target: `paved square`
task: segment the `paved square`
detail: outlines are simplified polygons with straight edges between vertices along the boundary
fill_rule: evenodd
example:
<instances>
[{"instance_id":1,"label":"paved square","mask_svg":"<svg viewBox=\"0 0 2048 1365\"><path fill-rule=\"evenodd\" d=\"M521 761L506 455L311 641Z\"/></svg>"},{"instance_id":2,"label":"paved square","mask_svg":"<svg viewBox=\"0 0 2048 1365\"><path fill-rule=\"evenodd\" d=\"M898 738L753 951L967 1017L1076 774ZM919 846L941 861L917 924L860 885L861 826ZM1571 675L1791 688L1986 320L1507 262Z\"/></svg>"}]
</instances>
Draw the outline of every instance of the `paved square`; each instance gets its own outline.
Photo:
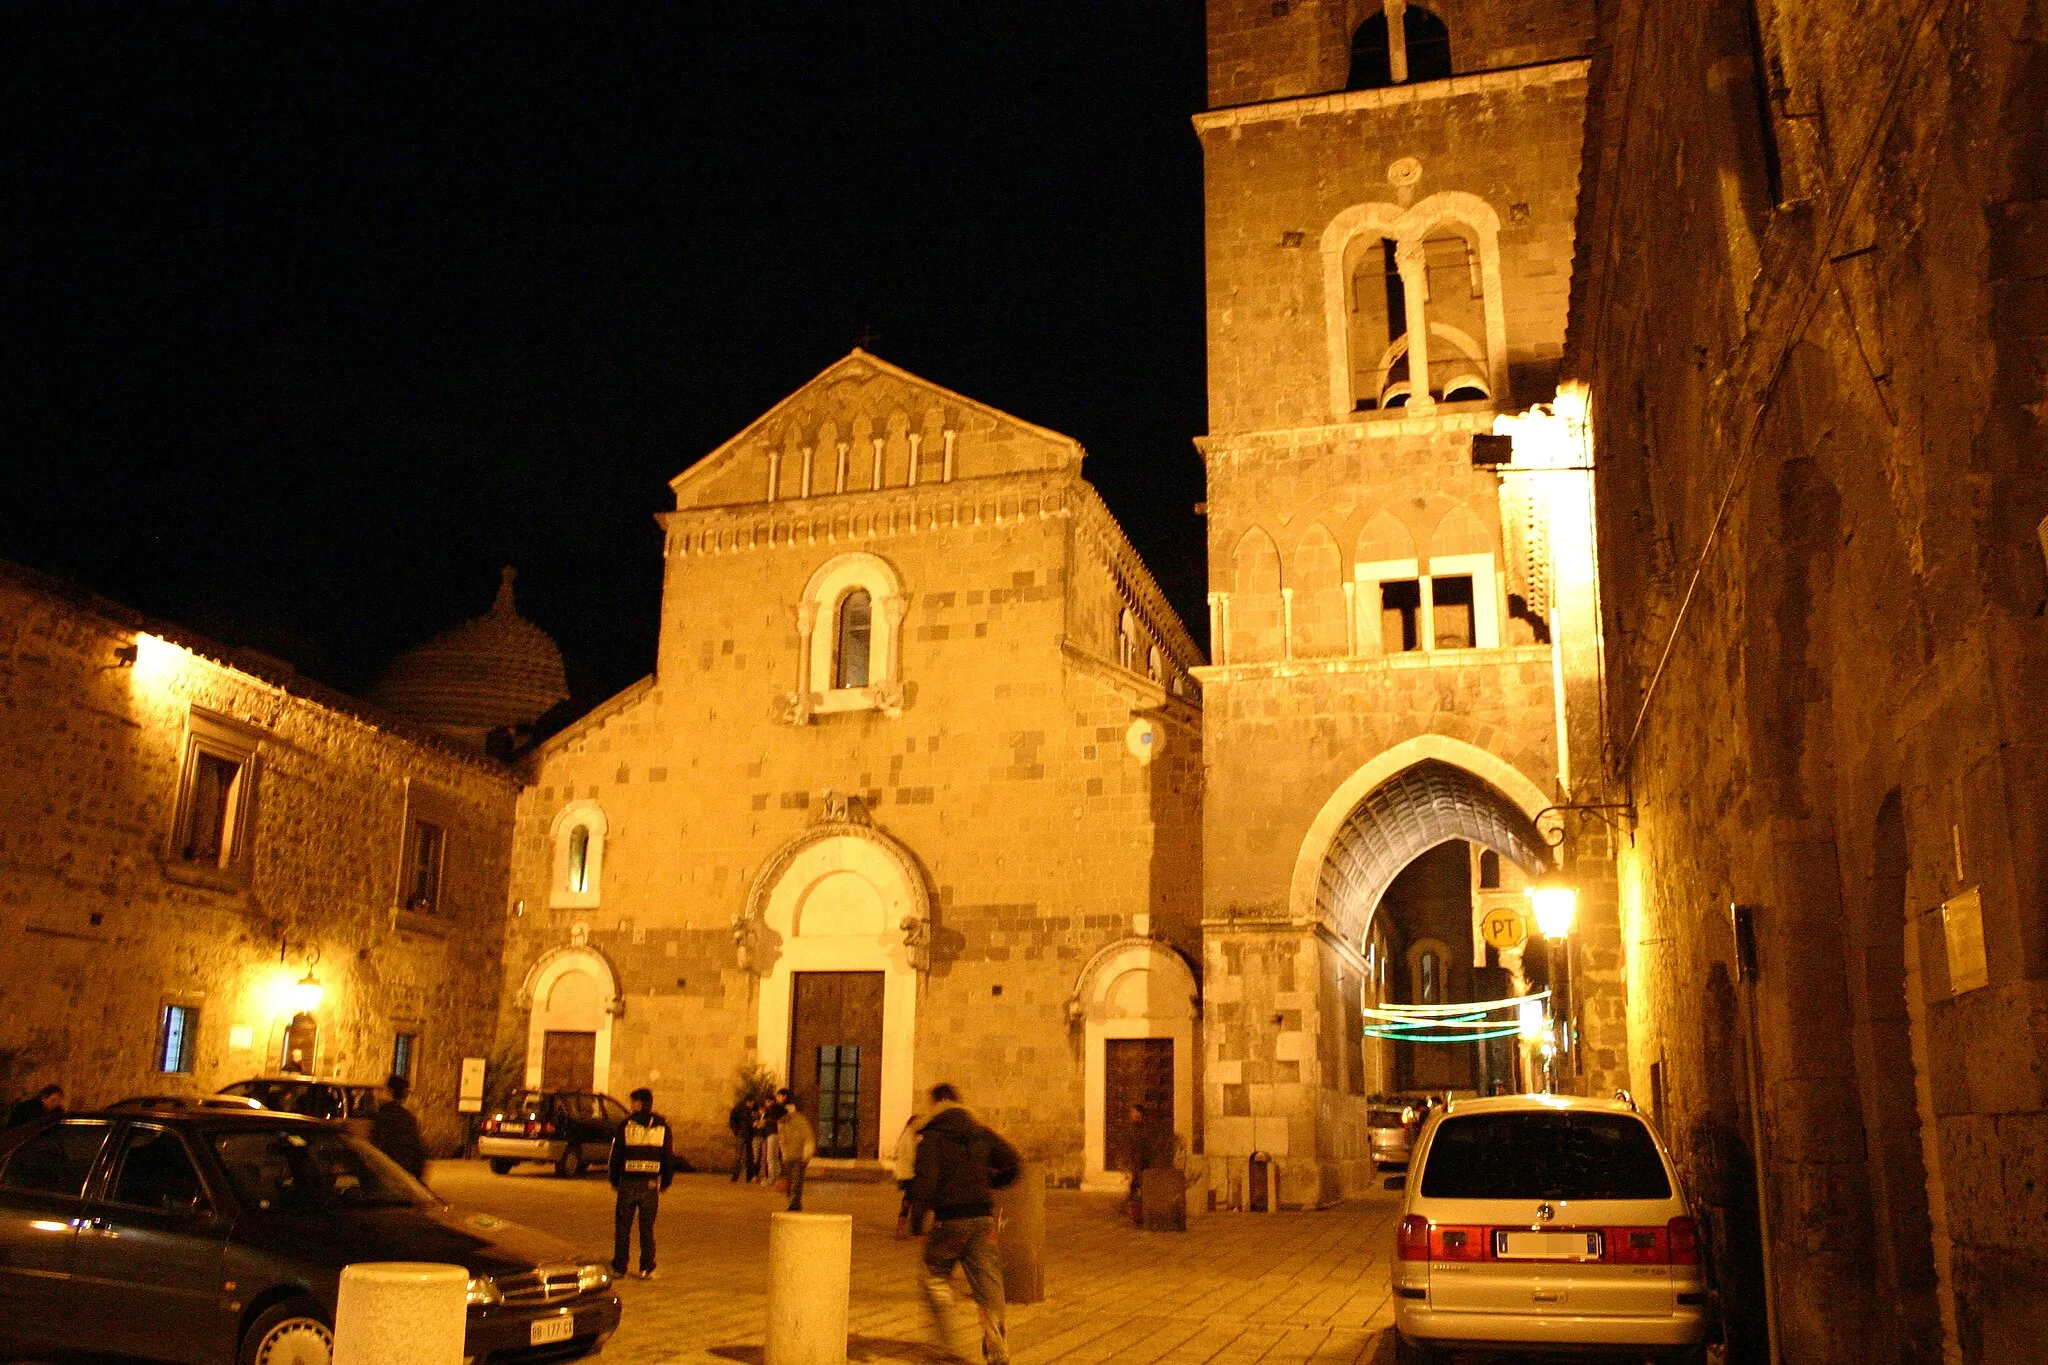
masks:
<instances>
[{"instance_id":1,"label":"paved square","mask_svg":"<svg viewBox=\"0 0 2048 1365\"><path fill-rule=\"evenodd\" d=\"M1015 1365L1109 1362L1242 1365L1263 1361L1377 1361L1391 1316L1387 1261L1397 1204L1391 1195L1318 1213L1222 1214L1195 1218L1186 1234L1141 1232L1119 1217L1115 1197L1058 1190L1048 1192L1048 1301L1010 1309L1010 1341ZM765 1188L732 1185L724 1176L687 1175L665 1196L657 1229L660 1278L621 1286L626 1317L603 1359L615 1365L657 1365L660 1361L759 1363L766 1322L768 1221L783 1199ZM937 1360L916 1283L919 1242L893 1238L897 1194L892 1184L814 1183L805 1190L807 1211L852 1214L854 1224L850 1353L856 1360ZM430 1172L430 1182L445 1198L548 1231L609 1260L612 1194L601 1178L566 1182L539 1171L494 1177L478 1162L442 1162Z\"/></svg>"}]
</instances>

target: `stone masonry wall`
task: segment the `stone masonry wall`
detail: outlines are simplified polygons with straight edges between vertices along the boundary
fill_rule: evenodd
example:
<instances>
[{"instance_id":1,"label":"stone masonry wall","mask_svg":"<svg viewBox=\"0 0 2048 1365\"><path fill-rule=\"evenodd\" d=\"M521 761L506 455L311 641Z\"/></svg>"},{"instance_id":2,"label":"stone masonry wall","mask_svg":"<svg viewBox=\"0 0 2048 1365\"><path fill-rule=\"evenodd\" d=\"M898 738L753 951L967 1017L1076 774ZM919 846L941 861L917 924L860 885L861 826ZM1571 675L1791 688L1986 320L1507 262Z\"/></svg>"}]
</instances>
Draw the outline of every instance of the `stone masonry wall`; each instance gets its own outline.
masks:
<instances>
[{"instance_id":1,"label":"stone masonry wall","mask_svg":"<svg viewBox=\"0 0 2048 1365\"><path fill-rule=\"evenodd\" d=\"M455 1110L461 1057L487 1055L498 988L502 908L516 784L498 764L465 757L297 681L271 682L207 646L205 656L165 640L175 631L11 566L0 570L0 925L0 1047L20 1049L10 1079L16 1093L53 1079L75 1109L138 1094L200 1094L276 1068L288 1007L282 989L311 969L323 984L316 1073L378 1084L389 1071L395 1032L418 1034L416 1108L434 1145L452 1151L464 1130ZM245 882L195 877L167 854L190 707L232 717L258 737L252 859ZM408 786L433 792L449 833L441 905L430 917L395 913ZM155 1070L161 1010L168 1003L198 1008L198 1036L191 1073L166 1075Z\"/></svg>"},{"instance_id":2,"label":"stone masonry wall","mask_svg":"<svg viewBox=\"0 0 2048 1365\"><path fill-rule=\"evenodd\" d=\"M1660 1113L1739 1287L1762 1287L1757 1205L1763 1205L1783 1359L1809 1361L2040 1360L2048 1277L2039 1230L2048 1223L2048 937L2043 858L2048 772L2038 718L2048 704L2042 395L2048 383L2048 74L2039 7L2017 3L1757 5L1757 31L1743 5L1649 2L1603 10L1574 289L1570 370L1589 381L1598 455L1611 713L1640 818L1620 866L1635 1074L1655 1073ZM1735 1294L1731 1341L1755 1351L1762 1333L1760 1294ZM1744 980L1729 904L1754 916L1757 974ZM1983 984L1966 977L1974 906L1982 907Z\"/></svg>"}]
</instances>

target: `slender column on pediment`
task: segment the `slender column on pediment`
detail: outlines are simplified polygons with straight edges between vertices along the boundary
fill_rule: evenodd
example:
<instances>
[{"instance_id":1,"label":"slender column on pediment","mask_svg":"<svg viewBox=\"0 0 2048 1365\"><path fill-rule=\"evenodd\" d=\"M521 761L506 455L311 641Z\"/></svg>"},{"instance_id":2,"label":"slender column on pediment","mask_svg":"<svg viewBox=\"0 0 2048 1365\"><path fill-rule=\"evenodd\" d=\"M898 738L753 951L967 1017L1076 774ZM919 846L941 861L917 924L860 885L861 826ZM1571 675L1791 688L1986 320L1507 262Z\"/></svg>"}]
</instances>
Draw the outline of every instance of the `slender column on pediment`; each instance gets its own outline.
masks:
<instances>
[{"instance_id":1,"label":"slender column on pediment","mask_svg":"<svg viewBox=\"0 0 2048 1365\"><path fill-rule=\"evenodd\" d=\"M1294 588L1284 586L1281 590L1282 605L1283 659L1291 660L1293 656L1293 610Z\"/></svg>"},{"instance_id":2,"label":"slender column on pediment","mask_svg":"<svg viewBox=\"0 0 2048 1365\"><path fill-rule=\"evenodd\" d=\"M883 487L885 438L877 437L872 440L873 454L871 489L879 490Z\"/></svg>"},{"instance_id":3,"label":"slender column on pediment","mask_svg":"<svg viewBox=\"0 0 2048 1365\"><path fill-rule=\"evenodd\" d=\"M1341 585L1345 604L1345 615L1347 631L1346 650L1347 656L1354 657L1358 656L1359 626L1356 601L1357 593L1356 582L1346 581Z\"/></svg>"},{"instance_id":4,"label":"slender column on pediment","mask_svg":"<svg viewBox=\"0 0 2048 1365\"><path fill-rule=\"evenodd\" d=\"M909 463L907 483L912 487L918 486L920 476L920 450L922 434L913 432L908 435Z\"/></svg>"},{"instance_id":5,"label":"slender column on pediment","mask_svg":"<svg viewBox=\"0 0 2048 1365\"><path fill-rule=\"evenodd\" d=\"M799 604L797 616L799 643L797 658L797 677L792 702L792 715L799 724L807 722L810 709L809 699L811 692L812 652L818 609L816 601L806 600Z\"/></svg>"},{"instance_id":6,"label":"slender column on pediment","mask_svg":"<svg viewBox=\"0 0 2048 1365\"><path fill-rule=\"evenodd\" d=\"M1426 260L1422 241L1401 241L1396 254L1397 265L1403 283L1408 331L1409 405L1410 409L1426 409L1433 405L1429 384L1429 338L1427 314Z\"/></svg>"},{"instance_id":7,"label":"slender column on pediment","mask_svg":"<svg viewBox=\"0 0 2048 1365\"><path fill-rule=\"evenodd\" d=\"M771 502L777 499L779 489L781 454L780 449L770 449L769 456L766 495L766 500Z\"/></svg>"},{"instance_id":8,"label":"slender column on pediment","mask_svg":"<svg viewBox=\"0 0 2048 1365\"><path fill-rule=\"evenodd\" d=\"M837 474L835 492L842 493L847 492L847 484L849 460L849 443L842 441L837 444Z\"/></svg>"},{"instance_id":9,"label":"slender column on pediment","mask_svg":"<svg viewBox=\"0 0 2048 1365\"><path fill-rule=\"evenodd\" d=\"M956 432L951 429L946 429L943 434L944 445L942 473L942 481L949 483L954 479L954 459Z\"/></svg>"},{"instance_id":10,"label":"slender column on pediment","mask_svg":"<svg viewBox=\"0 0 2048 1365\"><path fill-rule=\"evenodd\" d=\"M801 476L801 497L807 499L812 495L813 462L814 448L806 445L803 450L803 460Z\"/></svg>"},{"instance_id":11,"label":"slender column on pediment","mask_svg":"<svg viewBox=\"0 0 2048 1365\"><path fill-rule=\"evenodd\" d=\"M1384 0L1383 6L1387 24L1391 80L1397 84L1407 82L1410 78L1406 55L1405 24L1406 0Z\"/></svg>"}]
</instances>

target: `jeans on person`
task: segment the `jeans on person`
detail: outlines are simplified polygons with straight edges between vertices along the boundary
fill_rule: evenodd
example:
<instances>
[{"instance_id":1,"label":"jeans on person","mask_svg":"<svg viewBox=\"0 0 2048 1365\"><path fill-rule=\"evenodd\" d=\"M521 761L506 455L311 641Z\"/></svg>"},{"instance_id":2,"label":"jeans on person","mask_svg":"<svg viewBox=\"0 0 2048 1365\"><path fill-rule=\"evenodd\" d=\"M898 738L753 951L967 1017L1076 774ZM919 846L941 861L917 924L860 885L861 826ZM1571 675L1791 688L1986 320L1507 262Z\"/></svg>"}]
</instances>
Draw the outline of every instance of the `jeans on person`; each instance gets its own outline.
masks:
<instances>
[{"instance_id":1,"label":"jeans on person","mask_svg":"<svg viewBox=\"0 0 2048 1365\"><path fill-rule=\"evenodd\" d=\"M1004 1285L994 1216L934 1220L925 1247L922 1286L942 1344L965 1359L954 1339L949 1315L957 1303L950 1281L954 1265L963 1267L971 1296L979 1308L983 1359L990 1365L1003 1365L1007 1360Z\"/></svg>"},{"instance_id":2,"label":"jeans on person","mask_svg":"<svg viewBox=\"0 0 2048 1365\"><path fill-rule=\"evenodd\" d=\"M779 1134L771 1131L764 1139L763 1147L764 1179L771 1183L780 1178L783 1172L783 1161Z\"/></svg>"},{"instance_id":3,"label":"jeans on person","mask_svg":"<svg viewBox=\"0 0 2048 1365\"><path fill-rule=\"evenodd\" d=\"M752 1134L748 1131L734 1131L735 1156L732 1177L733 1181L751 1180L753 1173Z\"/></svg>"},{"instance_id":4,"label":"jeans on person","mask_svg":"<svg viewBox=\"0 0 2048 1365\"><path fill-rule=\"evenodd\" d=\"M783 1170L789 1184L789 1201L786 1211L795 1212L802 1211L802 1200L805 1174L807 1161L792 1161L785 1163Z\"/></svg>"},{"instance_id":5,"label":"jeans on person","mask_svg":"<svg viewBox=\"0 0 2048 1365\"><path fill-rule=\"evenodd\" d=\"M611 1267L617 1275L627 1274L633 1224L637 1215L640 1245L640 1269L643 1274L656 1268L655 1222L661 1193L658 1183L650 1180L623 1180L617 1188L614 1251Z\"/></svg>"}]
</instances>

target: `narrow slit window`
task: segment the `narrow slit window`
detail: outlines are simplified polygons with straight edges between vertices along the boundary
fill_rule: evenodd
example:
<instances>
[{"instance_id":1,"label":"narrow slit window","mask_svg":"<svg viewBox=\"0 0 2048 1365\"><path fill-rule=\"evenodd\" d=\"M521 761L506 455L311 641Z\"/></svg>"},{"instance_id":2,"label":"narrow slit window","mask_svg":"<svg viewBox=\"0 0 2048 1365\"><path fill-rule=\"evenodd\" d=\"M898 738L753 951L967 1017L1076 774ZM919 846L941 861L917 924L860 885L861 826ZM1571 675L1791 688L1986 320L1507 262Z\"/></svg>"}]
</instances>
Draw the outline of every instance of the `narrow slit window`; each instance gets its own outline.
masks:
<instances>
[{"instance_id":1,"label":"narrow slit window","mask_svg":"<svg viewBox=\"0 0 2048 1365\"><path fill-rule=\"evenodd\" d=\"M1498 889L1501 884L1501 870L1499 853L1489 849L1481 852L1479 860L1479 884L1481 889Z\"/></svg>"},{"instance_id":2,"label":"narrow slit window","mask_svg":"<svg viewBox=\"0 0 2048 1365\"><path fill-rule=\"evenodd\" d=\"M1441 962L1434 951L1425 951L1420 957L1417 968L1419 1004L1442 1004Z\"/></svg>"},{"instance_id":3,"label":"narrow slit window","mask_svg":"<svg viewBox=\"0 0 2048 1365\"><path fill-rule=\"evenodd\" d=\"M413 1079L416 1060L417 1034L406 1032L395 1034L390 1071L391 1075L404 1077L409 1081Z\"/></svg>"},{"instance_id":4,"label":"narrow slit window","mask_svg":"<svg viewBox=\"0 0 2048 1365\"><path fill-rule=\"evenodd\" d=\"M855 589L843 599L839 611L834 686L841 689L861 688L869 684L870 649L872 629L872 599L865 589Z\"/></svg>"},{"instance_id":5,"label":"narrow slit window","mask_svg":"<svg viewBox=\"0 0 2048 1365\"><path fill-rule=\"evenodd\" d=\"M1421 647L1420 630L1421 593L1419 580L1384 581L1380 584L1382 647L1385 653L1399 653L1415 651Z\"/></svg>"}]
</instances>

